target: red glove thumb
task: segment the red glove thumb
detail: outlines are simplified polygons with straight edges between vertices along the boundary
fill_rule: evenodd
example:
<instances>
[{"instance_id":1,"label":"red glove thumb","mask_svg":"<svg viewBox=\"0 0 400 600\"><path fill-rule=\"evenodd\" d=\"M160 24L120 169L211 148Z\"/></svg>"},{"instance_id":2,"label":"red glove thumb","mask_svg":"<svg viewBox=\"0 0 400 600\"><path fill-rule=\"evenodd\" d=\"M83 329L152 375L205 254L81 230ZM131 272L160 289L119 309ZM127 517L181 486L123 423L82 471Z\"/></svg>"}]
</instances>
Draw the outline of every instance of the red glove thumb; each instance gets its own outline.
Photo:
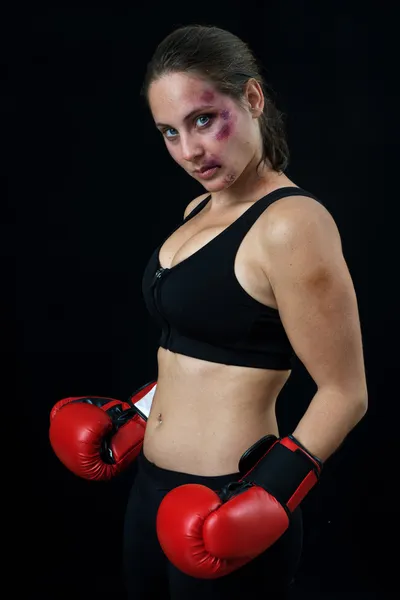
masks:
<instances>
[{"instance_id":1,"label":"red glove thumb","mask_svg":"<svg viewBox=\"0 0 400 600\"><path fill-rule=\"evenodd\" d=\"M229 560L216 556L208 547L206 538L214 539L213 524L209 517L222 506L222 502L217 493L205 486L198 484L186 484L173 489L163 499L158 510L156 523L158 539L163 550L171 562L184 572L200 578L210 578L217 577L235 570L250 561L251 557L230 558ZM207 536L204 536L204 527L207 522Z\"/></svg>"}]
</instances>

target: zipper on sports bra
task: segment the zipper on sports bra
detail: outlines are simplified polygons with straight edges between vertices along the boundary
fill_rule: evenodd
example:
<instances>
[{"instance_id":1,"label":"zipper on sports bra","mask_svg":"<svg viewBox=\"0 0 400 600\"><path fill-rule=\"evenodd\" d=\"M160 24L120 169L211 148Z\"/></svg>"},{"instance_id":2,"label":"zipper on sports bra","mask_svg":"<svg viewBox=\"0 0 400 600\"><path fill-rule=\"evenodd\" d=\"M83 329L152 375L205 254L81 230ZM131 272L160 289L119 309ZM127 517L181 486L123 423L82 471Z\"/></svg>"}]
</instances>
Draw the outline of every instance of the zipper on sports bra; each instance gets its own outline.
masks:
<instances>
[{"instance_id":1,"label":"zipper on sports bra","mask_svg":"<svg viewBox=\"0 0 400 600\"><path fill-rule=\"evenodd\" d=\"M160 290L158 285L165 273L168 272L168 269L161 267L156 271L152 283L153 295L155 306L158 312L160 317L163 322L167 332L167 348L169 343L170 333L170 327L167 321L163 317L159 307L159 298Z\"/></svg>"}]
</instances>

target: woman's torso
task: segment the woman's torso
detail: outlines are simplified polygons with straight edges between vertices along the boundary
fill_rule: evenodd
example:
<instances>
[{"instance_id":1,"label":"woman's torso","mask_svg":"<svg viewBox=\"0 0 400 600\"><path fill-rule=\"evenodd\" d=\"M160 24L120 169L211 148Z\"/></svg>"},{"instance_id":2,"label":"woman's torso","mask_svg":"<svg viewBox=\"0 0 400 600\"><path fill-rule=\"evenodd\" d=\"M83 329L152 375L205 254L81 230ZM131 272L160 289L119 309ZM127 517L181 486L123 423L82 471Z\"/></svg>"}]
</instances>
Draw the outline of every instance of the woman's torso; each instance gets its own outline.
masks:
<instances>
[{"instance_id":1,"label":"woman's torso","mask_svg":"<svg viewBox=\"0 0 400 600\"><path fill-rule=\"evenodd\" d=\"M235 472L242 453L262 436L270 433L279 435L275 411L276 400L290 374L290 370L274 370L221 364L178 354L160 347L157 354L158 364L157 387L147 425L143 449L147 459L163 468L202 475L211 476ZM170 269L197 252L223 231L251 207L254 201L243 203L219 214L204 209L173 232L160 248L158 261L162 267ZM234 259L234 272L237 280L246 293L266 306L277 308L273 292L263 271L259 240L265 217L263 213L243 237ZM199 197L199 202L209 195Z\"/></svg>"}]
</instances>

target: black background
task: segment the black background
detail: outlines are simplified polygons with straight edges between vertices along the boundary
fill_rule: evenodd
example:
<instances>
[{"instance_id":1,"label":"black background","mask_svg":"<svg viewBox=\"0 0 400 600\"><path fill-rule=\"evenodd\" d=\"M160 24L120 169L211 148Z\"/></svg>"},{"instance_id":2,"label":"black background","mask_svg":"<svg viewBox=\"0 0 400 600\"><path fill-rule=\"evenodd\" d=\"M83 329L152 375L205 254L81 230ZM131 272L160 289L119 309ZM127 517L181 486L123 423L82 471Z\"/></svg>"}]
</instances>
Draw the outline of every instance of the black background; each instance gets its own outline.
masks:
<instances>
[{"instance_id":1,"label":"black background","mask_svg":"<svg viewBox=\"0 0 400 600\"><path fill-rule=\"evenodd\" d=\"M15 590L43 598L125 598L121 576L121 539L124 508L135 468L108 484L89 483L73 476L55 459L48 442L49 411L58 398L89 394L124 398L155 375L158 331L147 315L141 294L141 274L152 250L182 218L187 203L204 190L170 159L138 95L145 67L157 43L177 25L193 23L214 24L231 30L247 41L264 64L265 73L286 119L292 161L287 174L299 185L318 195L335 217L358 296L369 390L369 412L326 466L321 483L304 502L306 541L296 589L296 598L390 598L396 595L396 572L389 543L396 545L397 424L398 236L397 138L395 128L399 98L395 91L398 66L395 13L376 4L290 1L278 2L238 2L130 5L69 3L18 10L2 19L4 50L2 64L4 124L10 134L2 166L6 171L1 230L4 264L4 295L16 289L16 334L9 343L3 335L2 352L5 358L16 349L16 412L8 406L3 418L22 431L20 450L10 443L8 458L15 457L20 484ZM314 392L314 385L299 363L279 399L278 410L282 434L290 431L299 420ZM5 283L16 272L16 288ZM4 335L8 332L8 318L4 316Z\"/></svg>"}]
</instances>

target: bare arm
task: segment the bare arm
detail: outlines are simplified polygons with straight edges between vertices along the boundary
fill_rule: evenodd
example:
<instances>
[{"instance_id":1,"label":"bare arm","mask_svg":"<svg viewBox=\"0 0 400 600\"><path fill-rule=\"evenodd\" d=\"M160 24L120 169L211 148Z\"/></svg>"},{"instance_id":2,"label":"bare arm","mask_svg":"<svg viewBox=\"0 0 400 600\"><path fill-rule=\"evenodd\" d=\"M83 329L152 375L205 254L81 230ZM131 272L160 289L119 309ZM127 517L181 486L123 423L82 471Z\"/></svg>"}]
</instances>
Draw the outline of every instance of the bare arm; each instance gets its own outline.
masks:
<instances>
[{"instance_id":1,"label":"bare arm","mask_svg":"<svg viewBox=\"0 0 400 600\"><path fill-rule=\"evenodd\" d=\"M266 214L266 227L263 233L263 249L265 253L265 272L272 286L283 324L295 352L317 385L317 391L293 434L309 451L324 461L334 452L367 411L368 398L358 309L355 291L342 251L340 236L333 218L327 210L314 200L304 197L292 197L272 205Z\"/></svg>"}]
</instances>

